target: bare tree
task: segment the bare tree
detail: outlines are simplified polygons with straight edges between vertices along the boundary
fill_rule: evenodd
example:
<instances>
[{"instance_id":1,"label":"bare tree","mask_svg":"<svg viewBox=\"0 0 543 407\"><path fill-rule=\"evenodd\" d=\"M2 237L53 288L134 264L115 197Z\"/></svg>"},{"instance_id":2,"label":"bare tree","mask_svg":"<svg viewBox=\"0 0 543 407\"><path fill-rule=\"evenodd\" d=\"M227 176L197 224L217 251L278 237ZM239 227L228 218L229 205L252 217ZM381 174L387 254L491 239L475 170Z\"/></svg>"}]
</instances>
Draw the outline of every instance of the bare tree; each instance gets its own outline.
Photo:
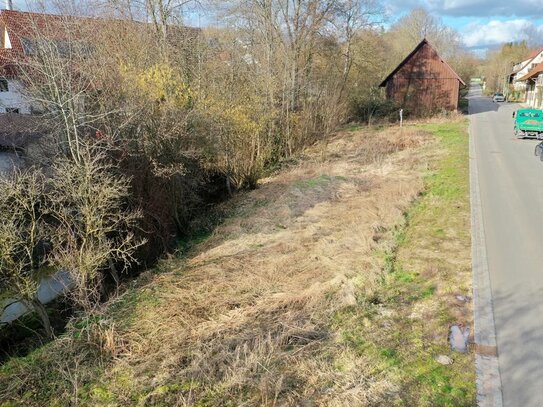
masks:
<instances>
[{"instance_id":1,"label":"bare tree","mask_svg":"<svg viewBox=\"0 0 543 407\"><path fill-rule=\"evenodd\" d=\"M55 266L69 273L74 286L70 292L76 303L86 311L90 311L99 304L104 273L110 271L118 282L117 267L125 268L136 261L134 255L137 248L145 242L136 238L134 232L141 214L127 208L127 199L130 193L128 180L115 172L115 168L99 144L87 144L79 146L80 160L76 162L63 158L56 160L52 168L53 174L50 180L51 214L54 218L51 261Z\"/></svg>"},{"instance_id":2,"label":"bare tree","mask_svg":"<svg viewBox=\"0 0 543 407\"><path fill-rule=\"evenodd\" d=\"M340 0L335 7L333 23L340 46L343 59L341 93L344 91L349 78L349 74L355 59L357 50L355 47L355 43L366 30L381 22L382 14L379 4L372 0Z\"/></svg>"},{"instance_id":3,"label":"bare tree","mask_svg":"<svg viewBox=\"0 0 543 407\"><path fill-rule=\"evenodd\" d=\"M513 70L513 66L520 63L526 59L530 51L526 41L522 41L518 43L511 43L503 44L501 48L488 53L483 64L483 70L486 81L486 88L488 92L502 91L506 91L509 84L509 76ZM523 91L511 89L513 96L523 101Z\"/></svg>"},{"instance_id":4,"label":"bare tree","mask_svg":"<svg viewBox=\"0 0 543 407\"><path fill-rule=\"evenodd\" d=\"M48 267L48 236L45 218L47 214L46 191L43 174L33 169L14 172L11 176L0 177L0 211L2 218L0 225L0 292L24 303L28 309L35 311L39 316L47 337L53 337L53 332L47 311L38 298L38 290L40 282Z\"/></svg>"},{"instance_id":5,"label":"bare tree","mask_svg":"<svg viewBox=\"0 0 543 407\"><path fill-rule=\"evenodd\" d=\"M26 96L35 111L42 114L41 120L53 142L64 155L77 162L81 159L79 148L81 141L110 113L84 107L86 103L92 103L92 96L97 94L101 86L98 82L101 76L97 73L104 68L103 60L92 58L95 48L89 40L92 32L96 32L96 26L92 24L93 20L66 16L56 16L46 17L40 14L23 15L28 37L17 38L23 49L23 54L19 55L15 62L18 75L25 85Z\"/></svg>"},{"instance_id":6,"label":"bare tree","mask_svg":"<svg viewBox=\"0 0 543 407\"><path fill-rule=\"evenodd\" d=\"M444 59L451 60L461 49L460 34L453 29L447 26L438 18L432 15L426 9L414 9L407 15L399 19L390 29L386 34L392 47L393 58L389 58L390 70L401 61L421 40L425 38L433 44Z\"/></svg>"}]
</instances>

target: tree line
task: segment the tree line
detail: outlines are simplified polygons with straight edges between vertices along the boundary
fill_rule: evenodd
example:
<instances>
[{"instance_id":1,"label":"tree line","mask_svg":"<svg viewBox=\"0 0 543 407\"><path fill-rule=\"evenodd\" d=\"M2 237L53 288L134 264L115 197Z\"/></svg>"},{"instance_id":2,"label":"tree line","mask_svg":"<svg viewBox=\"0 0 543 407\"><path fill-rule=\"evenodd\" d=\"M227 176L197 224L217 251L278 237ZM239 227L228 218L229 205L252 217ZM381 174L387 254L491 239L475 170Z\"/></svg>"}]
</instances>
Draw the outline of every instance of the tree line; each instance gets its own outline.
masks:
<instances>
[{"instance_id":1,"label":"tree line","mask_svg":"<svg viewBox=\"0 0 543 407\"><path fill-rule=\"evenodd\" d=\"M517 42L512 42L504 44L499 48L488 52L480 70L485 80L485 89L487 94L491 94L495 92L503 92L508 94L510 100L516 100L523 101L524 95L524 91L517 91L510 82L510 77L513 71L514 66L526 60L529 54L537 48L533 46L527 41L521 41Z\"/></svg>"}]
</instances>

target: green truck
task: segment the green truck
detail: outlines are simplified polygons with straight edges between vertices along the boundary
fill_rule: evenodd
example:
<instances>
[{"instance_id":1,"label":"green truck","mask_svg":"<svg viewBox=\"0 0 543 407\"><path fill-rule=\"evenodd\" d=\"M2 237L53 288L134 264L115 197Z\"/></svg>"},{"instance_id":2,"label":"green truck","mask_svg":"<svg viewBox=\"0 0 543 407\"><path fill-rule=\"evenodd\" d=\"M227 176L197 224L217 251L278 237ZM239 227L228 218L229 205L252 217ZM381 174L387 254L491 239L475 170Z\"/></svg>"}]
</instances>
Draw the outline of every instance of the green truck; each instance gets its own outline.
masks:
<instances>
[{"instance_id":1,"label":"green truck","mask_svg":"<svg viewBox=\"0 0 543 407\"><path fill-rule=\"evenodd\" d=\"M513 113L513 117L515 118L514 129L515 136L519 138L534 138L543 140L543 111L538 109L520 109Z\"/></svg>"}]
</instances>

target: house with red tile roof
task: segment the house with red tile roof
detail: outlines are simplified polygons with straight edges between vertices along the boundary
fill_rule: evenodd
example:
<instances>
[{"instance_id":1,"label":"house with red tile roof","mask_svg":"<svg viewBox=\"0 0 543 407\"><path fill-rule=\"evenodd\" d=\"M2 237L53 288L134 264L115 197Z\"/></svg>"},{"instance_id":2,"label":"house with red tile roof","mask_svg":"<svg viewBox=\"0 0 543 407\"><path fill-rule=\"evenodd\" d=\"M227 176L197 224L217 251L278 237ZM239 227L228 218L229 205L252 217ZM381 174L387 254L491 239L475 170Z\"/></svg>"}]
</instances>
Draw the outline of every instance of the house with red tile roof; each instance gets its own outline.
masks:
<instances>
[{"instance_id":1,"label":"house with red tile roof","mask_svg":"<svg viewBox=\"0 0 543 407\"><path fill-rule=\"evenodd\" d=\"M9 166L8 159L13 162L12 158L31 148L38 143L41 136L41 130L40 116L32 115L39 110L39 106L34 105L25 95L25 84L18 74L18 65L35 52L37 41L49 40L56 41L55 45L60 45L60 41L65 41L62 34L68 31L59 29L61 24L64 28L70 21L75 24L77 18L17 11L8 8L0 11L0 174ZM5 3L9 6L9 2ZM19 160L19 164L23 162Z\"/></svg>"},{"instance_id":2,"label":"house with red tile roof","mask_svg":"<svg viewBox=\"0 0 543 407\"><path fill-rule=\"evenodd\" d=\"M519 91L527 91L528 83L522 78L526 76L534 67L543 61L543 47L533 51L522 61L514 66L512 71L510 75L510 82L513 86L514 90Z\"/></svg>"},{"instance_id":3,"label":"house with red tile roof","mask_svg":"<svg viewBox=\"0 0 543 407\"><path fill-rule=\"evenodd\" d=\"M525 103L532 107L537 108L543 108L543 61L532 66L528 73L518 79L526 84L526 96Z\"/></svg>"},{"instance_id":4,"label":"house with red tile roof","mask_svg":"<svg viewBox=\"0 0 543 407\"><path fill-rule=\"evenodd\" d=\"M47 38L54 40L61 40L63 30L58 30L59 24L65 24L70 17L17 11L9 9L0 10L0 113L31 114L36 108L24 98L24 85L17 75L17 63L30 54L36 37Z\"/></svg>"},{"instance_id":5,"label":"house with red tile roof","mask_svg":"<svg viewBox=\"0 0 543 407\"><path fill-rule=\"evenodd\" d=\"M57 56L67 57L75 51L80 56L92 53L93 45L89 42L98 37L95 33L103 27L111 28L113 22L121 30L124 26L144 30L154 30L153 25L142 22L123 20L47 14L12 10L8 0L6 9L0 10L0 148L23 150L27 141L32 142L36 139L36 132L29 129L35 129L40 117L31 115L43 109L31 102L30 98L25 97L25 85L32 68L32 59L36 56L40 56L42 50L53 49ZM167 26L167 40L178 46L193 47L201 34L201 29L183 26ZM20 67L26 64L31 67L23 75Z\"/></svg>"},{"instance_id":6,"label":"house with red tile roof","mask_svg":"<svg viewBox=\"0 0 543 407\"><path fill-rule=\"evenodd\" d=\"M92 45L82 39L88 37L85 33L92 32L115 21L116 23L134 25L140 29L151 29L151 25L141 22L62 15L58 15L19 11L8 9L0 10L0 113L9 113L30 114L37 108L26 101L24 97L24 87L17 75L17 65L27 58L39 53L39 50L52 44L61 57L63 53L68 54L75 49L92 52ZM202 32L197 28L172 26L168 28L167 39L178 44L182 43L191 47Z\"/></svg>"}]
</instances>

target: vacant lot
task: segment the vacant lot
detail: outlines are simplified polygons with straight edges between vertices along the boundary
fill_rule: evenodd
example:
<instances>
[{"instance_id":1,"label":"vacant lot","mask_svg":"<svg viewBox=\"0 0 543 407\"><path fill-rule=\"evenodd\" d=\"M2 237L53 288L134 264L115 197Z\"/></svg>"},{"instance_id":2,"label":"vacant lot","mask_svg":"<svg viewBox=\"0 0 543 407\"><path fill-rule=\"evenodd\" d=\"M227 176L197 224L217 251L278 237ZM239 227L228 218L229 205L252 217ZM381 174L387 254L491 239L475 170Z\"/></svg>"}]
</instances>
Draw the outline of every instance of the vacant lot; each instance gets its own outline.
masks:
<instances>
[{"instance_id":1,"label":"vacant lot","mask_svg":"<svg viewBox=\"0 0 543 407\"><path fill-rule=\"evenodd\" d=\"M14 359L0 369L0 398L6 405L118 405L275 406L474 405L473 355L451 354L446 343L449 323L471 324L470 301L459 301L456 296L470 297L470 275L466 122L461 118L400 128L391 127L380 130L352 129L312 148L261 183L259 189L236 196L221 208L225 220L208 236L202 236L187 249L142 276L99 314L74 322L65 336L24 358ZM451 357L453 365L441 365L434 360L439 354Z\"/></svg>"}]
</instances>

